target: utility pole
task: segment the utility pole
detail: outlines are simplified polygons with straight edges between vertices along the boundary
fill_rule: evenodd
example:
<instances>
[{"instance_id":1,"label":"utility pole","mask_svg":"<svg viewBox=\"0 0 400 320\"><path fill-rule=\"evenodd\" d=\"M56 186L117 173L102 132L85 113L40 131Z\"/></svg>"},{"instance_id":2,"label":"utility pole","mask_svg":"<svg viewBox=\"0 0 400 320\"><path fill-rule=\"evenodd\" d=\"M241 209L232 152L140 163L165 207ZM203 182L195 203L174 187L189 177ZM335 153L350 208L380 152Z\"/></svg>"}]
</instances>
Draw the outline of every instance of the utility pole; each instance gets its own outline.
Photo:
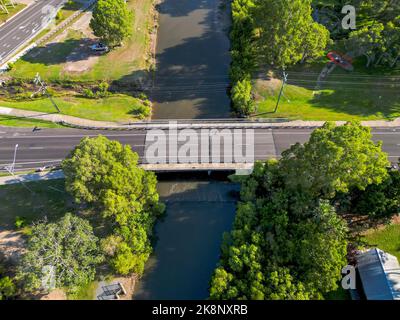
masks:
<instances>
[{"instance_id":1,"label":"utility pole","mask_svg":"<svg viewBox=\"0 0 400 320\"><path fill-rule=\"evenodd\" d=\"M34 78L34 82L36 85L40 85L40 87L38 91L34 94L32 94L32 96L39 92L46 95L49 99L59 114L61 112L59 108L48 92L46 83L42 81L40 76L38 72Z\"/></svg>"},{"instance_id":2,"label":"utility pole","mask_svg":"<svg viewBox=\"0 0 400 320\"><path fill-rule=\"evenodd\" d=\"M285 71L284 69L283 72L283 79L281 88L278 99L274 112L275 113L276 113L281 99L281 97L283 93L283 91L288 79L288 75Z\"/></svg>"}]
</instances>

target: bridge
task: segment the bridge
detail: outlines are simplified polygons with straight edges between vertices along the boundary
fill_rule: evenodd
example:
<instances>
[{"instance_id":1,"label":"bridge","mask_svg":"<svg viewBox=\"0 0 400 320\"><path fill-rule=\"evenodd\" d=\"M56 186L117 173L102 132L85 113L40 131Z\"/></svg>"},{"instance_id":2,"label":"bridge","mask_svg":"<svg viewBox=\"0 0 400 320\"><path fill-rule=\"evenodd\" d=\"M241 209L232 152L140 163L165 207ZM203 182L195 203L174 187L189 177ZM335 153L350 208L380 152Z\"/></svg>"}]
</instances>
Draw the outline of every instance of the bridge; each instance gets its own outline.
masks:
<instances>
[{"instance_id":1,"label":"bridge","mask_svg":"<svg viewBox=\"0 0 400 320\"><path fill-rule=\"evenodd\" d=\"M53 129L34 130L26 128L12 128L0 127L0 172L5 171L5 167L13 162L14 152L17 144L15 167L16 172L33 170L44 167L57 166L79 142L84 137L95 137L100 134L112 139L131 146L134 151L138 153L140 165L145 169L161 172L201 170L251 170L255 161L273 158L279 158L282 152L297 142L302 143L306 142L314 128L290 128L246 126L230 125L196 128L191 125L166 127L156 127L118 131L114 130ZM397 163L400 156L400 127L398 128L373 128L373 137L374 141L383 141L383 150L388 153L390 162Z\"/></svg>"}]
</instances>

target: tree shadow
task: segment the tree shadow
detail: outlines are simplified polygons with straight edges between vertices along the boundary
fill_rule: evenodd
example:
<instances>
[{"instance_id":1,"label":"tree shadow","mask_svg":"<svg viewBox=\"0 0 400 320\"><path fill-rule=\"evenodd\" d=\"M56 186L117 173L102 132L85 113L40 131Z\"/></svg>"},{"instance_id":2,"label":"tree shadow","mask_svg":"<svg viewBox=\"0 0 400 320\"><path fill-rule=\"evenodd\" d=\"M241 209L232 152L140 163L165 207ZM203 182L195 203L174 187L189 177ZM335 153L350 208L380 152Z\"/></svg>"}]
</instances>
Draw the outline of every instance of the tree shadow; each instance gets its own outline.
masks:
<instances>
[{"instance_id":1,"label":"tree shadow","mask_svg":"<svg viewBox=\"0 0 400 320\"><path fill-rule=\"evenodd\" d=\"M308 102L314 107L322 108L334 111L340 113L345 113L354 116L364 116L362 117L377 116L388 119L400 117L400 90L399 75L386 74L383 70L381 74L375 70L367 70L362 66L362 62L358 61L355 66L357 71L351 72L343 70L338 67L323 81L318 82L318 78L319 74L322 70L322 63L320 70L313 68L302 70L298 68L293 70L293 72L288 71L289 75L288 85L304 88L314 92L313 96Z\"/></svg>"},{"instance_id":2,"label":"tree shadow","mask_svg":"<svg viewBox=\"0 0 400 320\"><path fill-rule=\"evenodd\" d=\"M24 56L20 59L26 62L34 64L41 64L48 66L55 65L68 62L75 62L87 59L92 56L97 56L101 55L101 54L91 50L90 46L97 42L96 40L88 38L84 38L80 39L67 39L62 42L52 42L40 47L35 48L28 54Z\"/></svg>"},{"instance_id":3,"label":"tree shadow","mask_svg":"<svg viewBox=\"0 0 400 320\"><path fill-rule=\"evenodd\" d=\"M200 1L186 1L183 5L181 1L167 0L159 8L161 15L156 58L156 70L153 75L152 83L146 92L154 103L153 112L154 119L210 118L230 117L230 100L227 93L229 88L229 70L230 58L229 49L230 45L228 37L220 22L219 17L218 1L214 0ZM123 82L133 76L129 75L119 80ZM194 15L190 15L197 9L204 9Z\"/></svg>"},{"instance_id":4,"label":"tree shadow","mask_svg":"<svg viewBox=\"0 0 400 320\"><path fill-rule=\"evenodd\" d=\"M177 17L188 16L192 12L196 10L203 9L213 9L215 2L215 0L188 0L184 1L180 0L166 0L156 6L157 11L161 14L170 15L168 16Z\"/></svg>"}]
</instances>

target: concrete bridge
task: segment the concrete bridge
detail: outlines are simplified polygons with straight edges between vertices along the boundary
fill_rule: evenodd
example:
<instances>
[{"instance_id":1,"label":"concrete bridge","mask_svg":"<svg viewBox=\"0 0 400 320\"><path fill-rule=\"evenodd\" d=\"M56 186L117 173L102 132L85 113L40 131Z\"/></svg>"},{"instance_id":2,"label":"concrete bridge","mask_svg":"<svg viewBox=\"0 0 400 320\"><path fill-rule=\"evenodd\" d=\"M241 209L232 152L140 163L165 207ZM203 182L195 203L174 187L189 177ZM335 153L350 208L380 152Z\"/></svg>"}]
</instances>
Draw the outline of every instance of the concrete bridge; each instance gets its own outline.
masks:
<instances>
[{"instance_id":1,"label":"concrete bridge","mask_svg":"<svg viewBox=\"0 0 400 320\"><path fill-rule=\"evenodd\" d=\"M282 152L297 142L302 143L306 142L313 129L309 128L271 128L243 127L235 125L221 127L195 128L190 126L180 127L144 129L136 129L124 131L68 129L43 129L36 131L25 128L12 128L0 127L0 172L5 171L4 167L12 163L16 144L18 145L15 164L15 171L24 171L33 170L46 166L57 166L79 142L85 136L94 137L101 134L109 138L131 146L133 150L139 154L141 166L146 169L161 172L165 171L218 170L251 170L255 161L273 158L279 158ZM375 128L373 132L373 139L377 141L383 141L383 150L389 154L389 159L395 164L400 156L400 128Z\"/></svg>"}]
</instances>

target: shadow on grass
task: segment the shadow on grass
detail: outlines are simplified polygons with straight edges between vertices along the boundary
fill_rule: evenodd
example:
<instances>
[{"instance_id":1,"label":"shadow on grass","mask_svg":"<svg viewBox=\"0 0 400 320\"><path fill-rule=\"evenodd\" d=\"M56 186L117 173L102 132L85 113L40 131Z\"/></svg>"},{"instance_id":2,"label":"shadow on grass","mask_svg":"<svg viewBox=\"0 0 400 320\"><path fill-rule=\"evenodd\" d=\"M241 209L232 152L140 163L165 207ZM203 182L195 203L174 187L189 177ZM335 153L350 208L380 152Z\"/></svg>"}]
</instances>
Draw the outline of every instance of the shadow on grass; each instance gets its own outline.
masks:
<instances>
[{"instance_id":1,"label":"shadow on grass","mask_svg":"<svg viewBox=\"0 0 400 320\"><path fill-rule=\"evenodd\" d=\"M67 39L62 42L55 42L49 43L44 46L39 47L35 48L28 54L22 57L21 60L34 64L42 64L46 66L55 65L67 62L74 62L83 60L87 59L91 56L97 56L100 54L91 50L90 46L97 42L93 39L87 38L83 38L81 39Z\"/></svg>"},{"instance_id":2,"label":"shadow on grass","mask_svg":"<svg viewBox=\"0 0 400 320\"><path fill-rule=\"evenodd\" d=\"M364 117L376 116L388 119L392 119L400 116L400 70L388 70L384 68L380 69L366 69L361 59L355 63L355 72L348 72L337 67L325 80L318 83L318 76L325 64L321 64L313 66L299 65L288 71L289 75L288 85L291 85L309 90L310 94L315 90L314 96L307 101L311 107L314 107L331 110L335 112Z\"/></svg>"}]
</instances>

